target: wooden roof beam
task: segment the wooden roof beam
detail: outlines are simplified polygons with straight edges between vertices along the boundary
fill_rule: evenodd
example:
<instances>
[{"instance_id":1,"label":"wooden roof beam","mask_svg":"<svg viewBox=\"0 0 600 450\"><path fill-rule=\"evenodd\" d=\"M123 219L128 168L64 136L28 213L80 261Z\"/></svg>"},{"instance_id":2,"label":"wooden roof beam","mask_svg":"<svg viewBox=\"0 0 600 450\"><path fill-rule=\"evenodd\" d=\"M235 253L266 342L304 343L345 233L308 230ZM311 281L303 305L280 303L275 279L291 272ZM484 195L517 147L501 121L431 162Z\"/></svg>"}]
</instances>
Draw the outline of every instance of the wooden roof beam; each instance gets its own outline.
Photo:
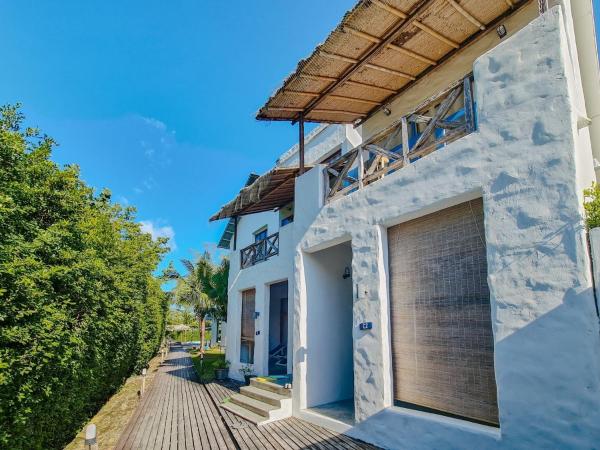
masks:
<instances>
[{"instance_id":1,"label":"wooden roof beam","mask_svg":"<svg viewBox=\"0 0 600 450\"><path fill-rule=\"evenodd\" d=\"M402 11L387 4L379 0L371 0L371 4L372 3L379 7L396 16L401 19L405 19L409 16L408 15Z\"/></svg>"},{"instance_id":2,"label":"wooden roof beam","mask_svg":"<svg viewBox=\"0 0 600 450\"><path fill-rule=\"evenodd\" d=\"M343 83L350 86L354 86L358 87L367 88L378 90L389 93L395 93L396 91L395 90L379 86L355 81L351 80L347 80Z\"/></svg>"},{"instance_id":3,"label":"wooden roof beam","mask_svg":"<svg viewBox=\"0 0 600 450\"><path fill-rule=\"evenodd\" d=\"M358 116L360 117L365 116L365 113L349 111L341 110L321 109L313 109L312 112L317 113L326 113L341 114Z\"/></svg>"},{"instance_id":4,"label":"wooden roof beam","mask_svg":"<svg viewBox=\"0 0 600 450\"><path fill-rule=\"evenodd\" d=\"M307 92L303 91L299 91L287 89L286 90L285 88L284 93L297 95L309 97L318 97L319 95L319 93Z\"/></svg>"},{"instance_id":5,"label":"wooden roof beam","mask_svg":"<svg viewBox=\"0 0 600 450\"><path fill-rule=\"evenodd\" d=\"M446 0L447 3L450 4L453 8L474 25L478 27L482 31L486 29L486 27L473 16L454 0Z\"/></svg>"},{"instance_id":6,"label":"wooden roof beam","mask_svg":"<svg viewBox=\"0 0 600 450\"><path fill-rule=\"evenodd\" d=\"M421 22L415 20L414 23L415 26L431 36L448 45L456 49L457 49L461 46L452 40L442 35L436 31Z\"/></svg>"},{"instance_id":7,"label":"wooden roof beam","mask_svg":"<svg viewBox=\"0 0 600 450\"><path fill-rule=\"evenodd\" d=\"M374 101L360 98L357 98L345 96L330 94L329 93L328 98L336 100L354 101L355 102L367 104L372 106L376 106L381 104L381 102Z\"/></svg>"},{"instance_id":8,"label":"wooden roof beam","mask_svg":"<svg viewBox=\"0 0 600 450\"><path fill-rule=\"evenodd\" d=\"M338 80L337 78L319 75L310 75L312 74L299 73L298 75L299 77L308 79L316 81L330 82L334 82Z\"/></svg>"},{"instance_id":9,"label":"wooden roof beam","mask_svg":"<svg viewBox=\"0 0 600 450\"><path fill-rule=\"evenodd\" d=\"M405 19L391 28L382 38L382 41L369 50L359 59L357 63L347 69L339 79L331 84L322 92L321 96L310 101L303 111L305 115L309 113L328 94L348 80L364 65L368 63L374 57L384 48L391 43L408 27L416 20L418 16L426 10L435 0L422 0L412 10L409 15L405 15ZM297 117L293 122L298 121Z\"/></svg>"},{"instance_id":10,"label":"wooden roof beam","mask_svg":"<svg viewBox=\"0 0 600 450\"><path fill-rule=\"evenodd\" d=\"M355 81L351 80L346 80L345 84L358 87L364 88L368 88L382 91L388 93L395 93L395 90L379 86ZM299 73L298 76L304 78L316 81L330 82L334 82L338 80L337 78L318 75L314 75L302 73Z\"/></svg>"},{"instance_id":11,"label":"wooden roof beam","mask_svg":"<svg viewBox=\"0 0 600 450\"><path fill-rule=\"evenodd\" d=\"M401 77L411 80L417 79L414 76L392 69L384 67L369 63L364 64L364 68L365 67ZM358 64L360 61L356 59L344 56L323 51L320 51L318 55L326 57L330 59L337 60L353 64Z\"/></svg>"},{"instance_id":12,"label":"wooden roof beam","mask_svg":"<svg viewBox=\"0 0 600 450\"><path fill-rule=\"evenodd\" d=\"M459 44L442 35L421 22L415 19L413 21L415 26L419 28L423 31L427 33L441 41L455 48L459 48ZM408 18L407 14L379 0L371 0L372 3L381 8L402 19ZM417 15L414 13L413 17Z\"/></svg>"},{"instance_id":13,"label":"wooden roof beam","mask_svg":"<svg viewBox=\"0 0 600 450\"><path fill-rule=\"evenodd\" d=\"M388 44L387 48L394 50L405 55L426 63L430 65L437 65L436 61L418 54L412 51L396 45L392 44ZM345 26L344 31L356 36L377 44L381 43L381 39L364 32Z\"/></svg>"}]
</instances>

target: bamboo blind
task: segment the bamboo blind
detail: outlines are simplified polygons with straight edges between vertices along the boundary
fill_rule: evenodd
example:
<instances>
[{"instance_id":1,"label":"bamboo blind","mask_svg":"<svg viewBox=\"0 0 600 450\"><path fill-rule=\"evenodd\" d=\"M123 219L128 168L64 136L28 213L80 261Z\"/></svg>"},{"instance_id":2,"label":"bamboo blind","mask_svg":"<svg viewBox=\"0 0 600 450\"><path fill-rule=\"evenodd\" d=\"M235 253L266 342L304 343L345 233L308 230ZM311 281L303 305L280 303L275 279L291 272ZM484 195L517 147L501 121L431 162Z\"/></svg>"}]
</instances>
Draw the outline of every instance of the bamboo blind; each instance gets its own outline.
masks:
<instances>
[{"instance_id":1,"label":"bamboo blind","mask_svg":"<svg viewBox=\"0 0 600 450\"><path fill-rule=\"evenodd\" d=\"M498 415L493 358L493 341L487 271L486 248L484 232L482 199L477 199L390 228L388 232L389 245L394 397L398 402L411 404L470 419L498 425Z\"/></svg>"},{"instance_id":2,"label":"bamboo blind","mask_svg":"<svg viewBox=\"0 0 600 450\"><path fill-rule=\"evenodd\" d=\"M254 351L255 323L254 312L255 314L255 289L250 289L242 292L241 334L241 343L240 362L251 364L253 363Z\"/></svg>"}]
</instances>

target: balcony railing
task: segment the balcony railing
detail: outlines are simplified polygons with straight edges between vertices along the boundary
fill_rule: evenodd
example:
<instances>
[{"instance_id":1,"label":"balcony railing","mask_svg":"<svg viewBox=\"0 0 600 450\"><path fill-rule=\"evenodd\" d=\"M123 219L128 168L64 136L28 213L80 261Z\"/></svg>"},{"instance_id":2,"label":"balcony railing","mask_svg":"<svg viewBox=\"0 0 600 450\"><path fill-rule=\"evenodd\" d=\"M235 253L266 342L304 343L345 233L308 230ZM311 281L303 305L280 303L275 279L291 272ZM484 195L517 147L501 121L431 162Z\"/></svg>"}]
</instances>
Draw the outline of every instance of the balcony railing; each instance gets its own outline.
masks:
<instances>
[{"instance_id":1,"label":"balcony railing","mask_svg":"<svg viewBox=\"0 0 600 450\"><path fill-rule=\"evenodd\" d=\"M279 233L275 233L262 240L240 250L240 254L241 268L243 269L249 267L266 260L273 256L278 255L279 251Z\"/></svg>"},{"instance_id":2,"label":"balcony railing","mask_svg":"<svg viewBox=\"0 0 600 450\"><path fill-rule=\"evenodd\" d=\"M474 131L475 127L475 107L473 97L473 79L471 74L454 83L443 91L427 99L411 112L349 152L332 161L327 165L326 170L329 180L328 201L354 192L419 159Z\"/></svg>"}]
</instances>

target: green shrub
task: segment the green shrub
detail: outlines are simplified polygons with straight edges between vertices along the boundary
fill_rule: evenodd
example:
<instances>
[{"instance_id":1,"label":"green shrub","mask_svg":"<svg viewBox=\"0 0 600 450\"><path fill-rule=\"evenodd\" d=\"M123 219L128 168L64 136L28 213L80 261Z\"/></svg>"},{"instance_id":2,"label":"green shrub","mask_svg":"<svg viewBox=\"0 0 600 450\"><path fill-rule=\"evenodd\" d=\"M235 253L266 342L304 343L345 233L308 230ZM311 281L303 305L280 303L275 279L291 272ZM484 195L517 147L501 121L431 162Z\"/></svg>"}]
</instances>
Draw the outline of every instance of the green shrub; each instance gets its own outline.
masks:
<instances>
[{"instance_id":1,"label":"green shrub","mask_svg":"<svg viewBox=\"0 0 600 450\"><path fill-rule=\"evenodd\" d=\"M600 186L594 182L591 187L584 190L584 207L586 219L586 224L589 229L595 228L600 226Z\"/></svg>"},{"instance_id":2,"label":"green shrub","mask_svg":"<svg viewBox=\"0 0 600 450\"><path fill-rule=\"evenodd\" d=\"M49 159L54 145L51 139L31 129L21 130L23 117L16 106L0 106L0 448L21 449L61 449L132 372L143 367L157 350L164 332L167 299L153 273L165 250L165 241L154 242L149 235L141 232L132 209L113 204L107 191L97 194L81 180L77 166L59 167Z\"/></svg>"}]
</instances>

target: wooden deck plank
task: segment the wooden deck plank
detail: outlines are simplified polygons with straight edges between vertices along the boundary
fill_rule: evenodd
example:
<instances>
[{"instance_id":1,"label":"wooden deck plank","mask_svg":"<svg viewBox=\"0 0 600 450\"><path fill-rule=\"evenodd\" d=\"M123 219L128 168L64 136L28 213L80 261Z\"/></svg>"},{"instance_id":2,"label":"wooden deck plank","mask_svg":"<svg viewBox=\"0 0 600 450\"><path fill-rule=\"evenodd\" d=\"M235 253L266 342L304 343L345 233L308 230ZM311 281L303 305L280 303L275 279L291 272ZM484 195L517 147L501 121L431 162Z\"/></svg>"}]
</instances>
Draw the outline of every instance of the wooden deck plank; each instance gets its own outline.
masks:
<instances>
[{"instance_id":1,"label":"wooden deck plank","mask_svg":"<svg viewBox=\"0 0 600 450\"><path fill-rule=\"evenodd\" d=\"M156 429L163 412L163 408L151 408L155 410L152 413L153 417L146 432L144 437L141 441L142 448L152 448L154 445L154 441L156 434ZM155 404L160 405L166 394L166 389L164 389L165 377L161 377L155 380L155 385L156 389L153 389L148 400L148 406Z\"/></svg>"},{"instance_id":2,"label":"wooden deck plank","mask_svg":"<svg viewBox=\"0 0 600 450\"><path fill-rule=\"evenodd\" d=\"M198 416L195 411L193 405L195 403L192 398L193 394L192 392L195 387L195 383L183 382L183 402L184 424L185 449L202 450L201 439L198 430ZM192 369L186 366L184 375L186 380L191 380L195 381L195 378L191 372Z\"/></svg>"},{"instance_id":3,"label":"wooden deck plank","mask_svg":"<svg viewBox=\"0 0 600 450\"><path fill-rule=\"evenodd\" d=\"M116 450L145 449L205 450L220 449L261 450L291 450L304 449L327 450L345 449L356 450L376 450L374 446L369 445L294 417L263 425L258 427L217 406L226 398L239 391L240 384L231 380L221 383L200 384L189 355L181 347L173 347L155 377L153 384L141 401L117 444Z\"/></svg>"},{"instance_id":4,"label":"wooden deck plank","mask_svg":"<svg viewBox=\"0 0 600 450\"><path fill-rule=\"evenodd\" d=\"M156 433L152 449L156 450L161 449L164 441L165 432L167 425L170 407L172 401L171 399L173 388L174 388L173 383L167 383L167 377L162 373L161 379L164 380L162 388L164 392L163 401L155 406L161 409L161 414Z\"/></svg>"}]
</instances>

